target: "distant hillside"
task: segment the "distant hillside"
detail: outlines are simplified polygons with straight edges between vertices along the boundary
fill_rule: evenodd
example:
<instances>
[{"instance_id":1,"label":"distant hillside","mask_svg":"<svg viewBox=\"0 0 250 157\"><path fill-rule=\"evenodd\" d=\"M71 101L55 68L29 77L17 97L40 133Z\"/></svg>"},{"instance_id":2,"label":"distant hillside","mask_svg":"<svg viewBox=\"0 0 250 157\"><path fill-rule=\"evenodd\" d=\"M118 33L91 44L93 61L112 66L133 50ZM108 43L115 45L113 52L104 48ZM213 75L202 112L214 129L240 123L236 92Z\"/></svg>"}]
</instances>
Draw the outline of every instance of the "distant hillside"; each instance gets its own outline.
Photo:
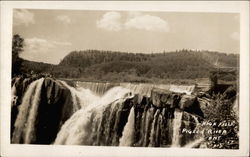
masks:
<instances>
[{"instance_id":1,"label":"distant hillside","mask_svg":"<svg viewBox=\"0 0 250 157\"><path fill-rule=\"evenodd\" d=\"M57 65L50 64L41 62L38 62L26 60L23 59L22 66L22 70L26 71L28 73L34 72L37 73L42 73L52 71L50 70L57 66Z\"/></svg>"},{"instance_id":2,"label":"distant hillside","mask_svg":"<svg viewBox=\"0 0 250 157\"><path fill-rule=\"evenodd\" d=\"M64 58L58 65L53 65L41 63L30 62L26 61L25 65L27 69L33 69L34 72L43 72L52 74L56 77L67 78L84 78L89 80L116 81L139 81L137 82L148 81L156 78L159 79L191 79L208 77L210 70L217 67L237 67L238 63L239 55L205 51L198 51L182 50L174 52L169 52L149 54L142 54L118 52L91 50L84 51L76 51L72 52L66 56Z\"/></svg>"}]
</instances>

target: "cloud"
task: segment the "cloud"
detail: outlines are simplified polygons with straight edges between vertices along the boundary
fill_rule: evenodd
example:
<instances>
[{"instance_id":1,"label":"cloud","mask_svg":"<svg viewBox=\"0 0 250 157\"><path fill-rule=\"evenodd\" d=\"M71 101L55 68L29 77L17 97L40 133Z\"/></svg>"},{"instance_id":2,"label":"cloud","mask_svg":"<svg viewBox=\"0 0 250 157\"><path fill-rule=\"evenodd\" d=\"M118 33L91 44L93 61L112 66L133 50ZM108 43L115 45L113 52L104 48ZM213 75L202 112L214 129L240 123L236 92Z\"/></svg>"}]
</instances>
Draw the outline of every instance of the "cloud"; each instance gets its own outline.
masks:
<instances>
[{"instance_id":1,"label":"cloud","mask_svg":"<svg viewBox=\"0 0 250 157\"><path fill-rule=\"evenodd\" d=\"M36 38L31 38L25 39L25 43L24 52L27 53L33 54L34 53L46 53L46 52L56 48L59 46L71 46L72 44L68 42L51 41L45 40L47 39L38 38L34 37Z\"/></svg>"},{"instance_id":2,"label":"cloud","mask_svg":"<svg viewBox=\"0 0 250 157\"><path fill-rule=\"evenodd\" d=\"M72 22L69 16L64 15L60 15L55 18L56 20L65 24L70 24Z\"/></svg>"},{"instance_id":3,"label":"cloud","mask_svg":"<svg viewBox=\"0 0 250 157\"><path fill-rule=\"evenodd\" d=\"M234 40L240 40L240 36L239 32L234 32L230 34L230 37Z\"/></svg>"},{"instance_id":4,"label":"cloud","mask_svg":"<svg viewBox=\"0 0 250 157\"><path fill-rule=\"evenodd\" d=\"M28 26L30 24L34 24L35 22L34 18L34 14L31 12L25 9L15 9L13 12L13 24L16 25L23 25Z\"/></svg>"},{"instance_id":5,"label":"cloud","mask_svg":"<svg viewBox=\"0 0 250 157\"><path fill-rule=\"evenodd\" d=\"M147 15L140 15L136 16L127 20L125 24L125 28L130 29L130 28L134 28L136 29L149 31L160 32L168 32L169 30L169 28L168 23L159 17L155 16Z\"/></svg>"},{"instance_id":6,"label":"cloud","mask_svg":"<svg viewBox=\"0 0 250 157\"><path fill-rule=\"evenodd\" d=\"M25 40L25 45L24 50L25 52L34 53L39 52L43 52L43 53L54 47L54 45L47 41L48 40L37 38L30 38Z\"/></svg>"},{"instance_id":7,"label":"cloud","mask_svg":"<svg viewBox=\"0 0 250 157\"><path fill-rule=\"evenodd\" d=\"M25 59L40 62L44 62L49 63L58 64L62 56L63 55L67 53L72 48L71 46L72 44L68 42L62 41L49 40L42 38L32 37L34 38L26 38L24 41L24 50L21 54L20 52L20 57L24 58Z\"/></svg>"},{"instance_id":8,"label":"cloud","mask_svg":"<svg viewBox=\"0 0 250 157\"><path fill-rule=\"evenodd\" d=\"M120 13L116 12L112 12L114 11L105 13L101 19L97 21L97 27L108 31L120 31L122 28L121 20L121 16Z\"/></svg>"},{"instance_id":9,"label":"cloud","mask_svg":"<svg viewBox=\"0 0 250 157\"><path fill-rule=\"evenodd\" d=\"M97 27L105 30L112 31L118 31L131 29L135 29L148 31L159 32L168 32L169 30L169 26L167 22L159 17L141 13L142 12L128 12L126 16L126 21L124 22L121 21L121 14L117 12L115 12L111 11L113 12L108 12L103 15L102 20L101 18L98 22L97 20Z\"/></svg>"}]
</instances>

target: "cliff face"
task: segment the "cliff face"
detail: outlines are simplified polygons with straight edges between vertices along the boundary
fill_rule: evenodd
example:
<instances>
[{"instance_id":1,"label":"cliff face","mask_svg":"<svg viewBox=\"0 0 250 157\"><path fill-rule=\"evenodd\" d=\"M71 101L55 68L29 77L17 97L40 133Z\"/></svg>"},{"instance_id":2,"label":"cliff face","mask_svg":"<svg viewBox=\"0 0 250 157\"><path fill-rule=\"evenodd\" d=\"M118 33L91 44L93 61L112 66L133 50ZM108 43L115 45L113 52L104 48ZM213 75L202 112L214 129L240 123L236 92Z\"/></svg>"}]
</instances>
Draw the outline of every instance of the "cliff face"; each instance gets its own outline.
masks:
<instances>
[{"instance_id":1,"label":"cliff face","mask_svg":"<svg viewBox=\"0 0 250 157\"><path fill-rule=\"evenodd\" d=\"M117 88L117 90L109 91L101 97L84 97L84 93L80 96L76 94L73 87L68 86L65 82L46 77L44 78L22 78L14 79L12 83L12 91L13 99L11 117L11 133L12 143L43 144L70 144L123 146L166 147L174 146L181 147L197 139L194 135L181 135L182 128L192 129L196 128L202 120L203 114L199 107L199 104L195 96L156 89L152 90L150 97L140 95L140 91L138 95L131 95L130 90L122 87ZM90 99L92 104L84 106L80 105L80 99Z\"/></svg>"}]
</instances>

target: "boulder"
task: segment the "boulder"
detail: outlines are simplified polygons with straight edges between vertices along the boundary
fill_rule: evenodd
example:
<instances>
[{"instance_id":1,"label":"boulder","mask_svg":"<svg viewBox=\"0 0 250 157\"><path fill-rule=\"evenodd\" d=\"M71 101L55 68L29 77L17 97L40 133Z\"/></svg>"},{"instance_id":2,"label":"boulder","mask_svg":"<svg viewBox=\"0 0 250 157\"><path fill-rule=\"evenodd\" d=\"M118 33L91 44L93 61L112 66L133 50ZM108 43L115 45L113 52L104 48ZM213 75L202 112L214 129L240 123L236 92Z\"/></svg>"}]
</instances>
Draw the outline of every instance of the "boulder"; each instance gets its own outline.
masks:
<instances>
[{"instance_id":1,"label":"boulder","mask_svg":"<svg viewBox=\"0 0 250 157\"><path fill-rule=\"evenodd\" d=\"M188 108L192 107L192 106L196 100L197 99L196 96L192 95L183 95L181 99L179 104L179 108L182 110L188 109Z\"/></svg>"},{"instance_id":2,"label":"boulder","mask_svg":"<svg viewBox=\"0 0 250 157\"><path fill-rule=\"evenodd\" d=\"M200 107L199 101L198 101L196 96L194 95L183 95L179 103L179 108L184 111L194 114L198 115L202 117L204 117L204 115Z\"/></svg>"},{"instance_id":3,"label":"boulder","mask_svg":"<svg viewBox=\"0 0 250 157\"><path fill-rule=\"evenodd\" d=\"M154 106L159 107L175 108L177 107L180 100L182 94L178 93L176 93L166 90L162 89L158 89L156 88L151 91L151 99Z\"/></svg>"}]
</instances>

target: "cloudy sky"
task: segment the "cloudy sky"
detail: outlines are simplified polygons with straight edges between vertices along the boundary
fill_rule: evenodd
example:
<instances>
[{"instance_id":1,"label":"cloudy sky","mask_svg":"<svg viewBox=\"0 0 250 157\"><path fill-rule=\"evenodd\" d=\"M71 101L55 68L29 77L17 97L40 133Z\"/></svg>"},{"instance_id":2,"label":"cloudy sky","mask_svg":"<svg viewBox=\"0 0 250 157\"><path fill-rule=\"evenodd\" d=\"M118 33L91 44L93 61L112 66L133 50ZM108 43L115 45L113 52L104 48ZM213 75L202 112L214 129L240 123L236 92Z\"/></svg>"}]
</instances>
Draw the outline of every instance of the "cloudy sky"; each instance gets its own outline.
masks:
<instances>
[{"instance_id":1,"label":"cloudy sky","mask_svg":"<svg viewBox=\"0 0 250 157\"><path fill-rule=\"evenodd\" d=\"M147 12L103 11L88 11L54 10L35 10L15 9L13 15L13 33L19 33L25 40L25 48L21 55L25 59L42 62L58 64L62 58L70 52L76 50L82 50L91 49L119 51L142 53L150 53L168 51L174 51L180 49L188 49L211 50L228 53L239 53L239 14L221 13L195 13L161 12Z\"/></svg>"}]
</instances>

